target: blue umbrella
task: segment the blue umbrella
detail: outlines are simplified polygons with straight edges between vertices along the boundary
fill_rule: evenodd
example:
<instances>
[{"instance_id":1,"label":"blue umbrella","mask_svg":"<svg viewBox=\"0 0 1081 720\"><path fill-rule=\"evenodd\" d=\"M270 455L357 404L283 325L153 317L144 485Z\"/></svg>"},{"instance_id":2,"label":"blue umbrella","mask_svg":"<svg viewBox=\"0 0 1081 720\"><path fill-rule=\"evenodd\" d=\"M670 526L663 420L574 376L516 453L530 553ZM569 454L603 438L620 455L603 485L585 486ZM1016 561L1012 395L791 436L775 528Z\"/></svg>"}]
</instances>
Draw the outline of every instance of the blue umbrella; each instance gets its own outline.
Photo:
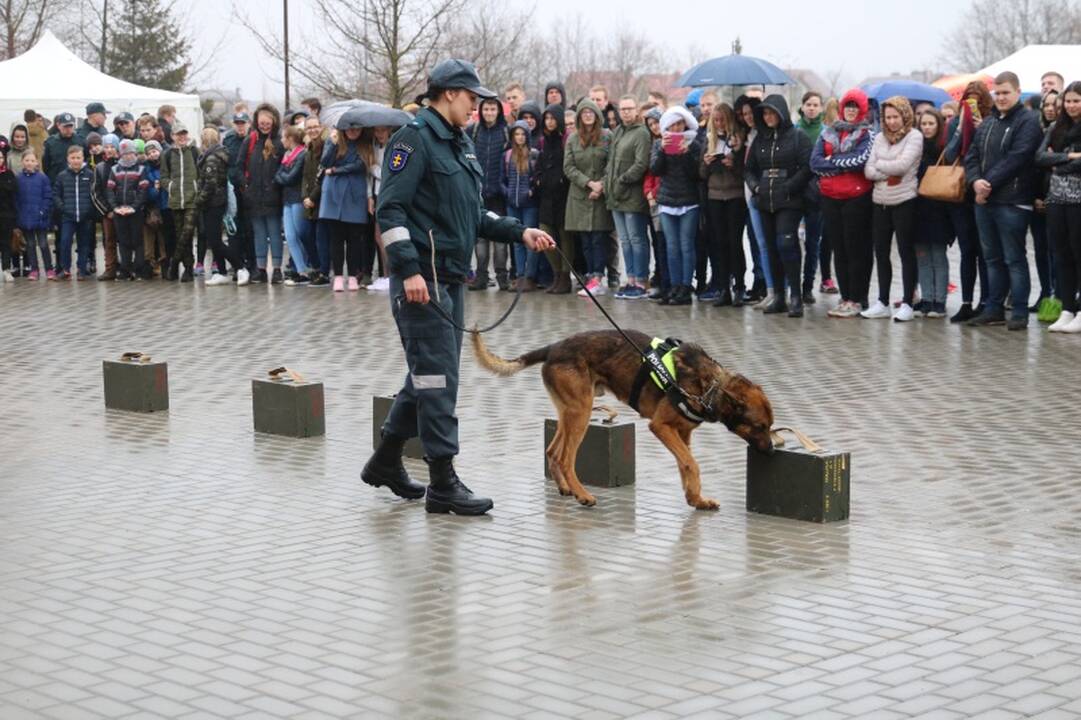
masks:
<instances>
[{"instance_id":1,"label":"blue umbrella","mask_svg":"<svg viewBox=\"0 0 1081 720\"><path fill-rule=\"evenodd\" d=\"M892 80L879 83L868 84L861 87L870 100L880 104L891 97L902 96L906 98L913 104L924 102L928 102L938 107L945 103L953 100L949 93L941 89L928 84L913 81L901 80Z\"/></svg>"},{"instance_id":2,"label":"blue umbrella","mask_svg":"<svg viewBox=\"0 0 1081 720\"><path fill-rule=\"evenodd\" d=\"M705 61L685 72L678 82L676 86L691 87L760 85L778 85L797 84L784 71L768 61L743 55L733 54Z\"/></svg>"}]
</instances>

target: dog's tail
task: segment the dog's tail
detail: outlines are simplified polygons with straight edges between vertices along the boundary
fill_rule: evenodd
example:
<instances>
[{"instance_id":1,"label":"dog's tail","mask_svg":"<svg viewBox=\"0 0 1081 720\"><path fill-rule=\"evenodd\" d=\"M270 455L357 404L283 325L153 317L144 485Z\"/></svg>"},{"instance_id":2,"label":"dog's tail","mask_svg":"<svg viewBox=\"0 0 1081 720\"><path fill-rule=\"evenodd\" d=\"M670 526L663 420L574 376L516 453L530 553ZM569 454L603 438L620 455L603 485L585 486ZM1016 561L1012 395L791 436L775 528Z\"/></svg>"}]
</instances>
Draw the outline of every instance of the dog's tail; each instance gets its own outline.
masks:
<instances>
[{"instance_id":1,"label":"dog's tail","mask_svg":"<svg viewBox=\"0 0 1081 720\"><path fill-rule=\"evenodd\" d=\"M479 364L487 370L497 375L505 377L513 375L528 367L545 361L549 353L549 346L534 350L513 360L508 360L497 356L488 350L480 333L470 333L475 355Z\"/></svg>"}]
</instances>

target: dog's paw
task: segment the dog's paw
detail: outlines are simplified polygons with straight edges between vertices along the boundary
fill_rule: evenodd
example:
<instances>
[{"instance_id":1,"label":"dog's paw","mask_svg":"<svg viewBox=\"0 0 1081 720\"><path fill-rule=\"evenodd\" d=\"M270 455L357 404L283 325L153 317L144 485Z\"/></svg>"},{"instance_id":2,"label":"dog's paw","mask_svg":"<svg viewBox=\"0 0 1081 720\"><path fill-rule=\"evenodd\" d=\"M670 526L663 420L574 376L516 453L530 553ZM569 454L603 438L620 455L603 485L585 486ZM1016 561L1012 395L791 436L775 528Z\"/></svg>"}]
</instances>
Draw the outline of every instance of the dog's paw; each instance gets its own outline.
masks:
<instances>
[{"instance_id":1,"label":"dog's paw","mask_svg":"<svg viewBox=\"0 0 1081 720\"><path fill-rule=\"evenodd\" d=\"M558 489L561 496L569 496L573 494L568 487L563 487L559 486Z\"/></svg>"},{"instance_id":2,"label":"dog's paw","mask_svg":"<svg viewBox=\"0 0 1081 720\"><path fill-rule=\"evenodd\" d=\"M719 502L713 499L701 497L688 503L699 510L719 510Z\"/></svg>"},{"instance_id":3,"label":"dog's paw","mask_svg":"<svg viewBox=\"0 0 1081 720\"><path fill-rule=\"evenodd\" d=\"M592 507L596 505L596 498L587 493L580 496L576 496L576 498L581 505L589 507Z\"/></svg>"}]
</instances>

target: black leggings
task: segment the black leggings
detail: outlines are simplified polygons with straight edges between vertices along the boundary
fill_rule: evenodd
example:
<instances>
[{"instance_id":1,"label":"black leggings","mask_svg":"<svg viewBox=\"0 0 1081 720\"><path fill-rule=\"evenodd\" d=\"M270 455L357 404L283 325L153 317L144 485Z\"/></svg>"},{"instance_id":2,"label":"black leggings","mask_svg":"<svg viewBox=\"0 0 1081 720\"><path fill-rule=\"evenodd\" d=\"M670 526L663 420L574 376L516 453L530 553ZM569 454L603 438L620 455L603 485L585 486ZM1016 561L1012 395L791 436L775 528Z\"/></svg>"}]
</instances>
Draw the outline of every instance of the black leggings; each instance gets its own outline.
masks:
<instances>
[{"instance_id":1,"label":"black leggings","mask_svg":"<svg viewBox=\"0 0 1081 720\"><path fill-rule=\"evenodd\" d=\"M1055 251L1056 295L1061 301L1064 312L1078 313L1078 285L1081 280L1081 205L1071 205L1049 204L1047 209L1048 234Z\"/></svg>"},{"instance_id":2,"label":"black leggings","mask_svg":"<svg viewBox=\"0 0 1081 720\"><path fill-rule=\"evenodd\" d=\"M960 270L962 301L969 304L973 302L976 281L979 277L981 303L990 295L988 272L979 239L974 214L974 206L970 200L964 203L951 205L949 209L949 215L953 228L953 233L957 236L961 257Z\"/></svg>"},{"instance_id":3,"label":"black leggings","mask_svg":"<svg viewBox=\"0 0 1081 720\"><path fill-rule=\"evenodd\" d=\"M206 207L200 210L202 224L208 245L214 257L215 265L222 274L226 272L225 263L226 259L235 271L241 269L244 265L243 257L239 249L231 244L227 244L222 240L223 228L223 220L226 209L226 205L216 207Z\"/></svg>"},{"instance_id":4,"label":"black leggings","mask_svg":"<svg viewBox=\"0 0 1081 720\"><path fill-rule=\"evenodd\" d=\"M867 308L871 274L873 263L873 244L871 240L872 214L871 193L844 201L822 197L821 204L823 220L823 246L829 245L833 250L835 257L836 278L842 301L856 302Z\"/></svg>"},{"instance_id":5,"label":"black leggings","mask_svg":"<svg viewBox=\"0 0 1081 720\"><path fill-rule=\"evenodd\" d=\"M741 196L730 200L720 200L708 199L707 204L707 249L713 274L710 280L710 287L719 292L729 292L734 285L737 291L742 291L745 286L746 262L742 240L747 211L745 199Z\"/></svg>"},{"instance_id":6,"label":"black leggings","mask_svg":"<svg viewBox=\"0 0 1081 720\"><path fill-rule=\"evenodd\" d=\"M349 272L354 276L359 277L363 271L362 260L362 249L365 233L365 225L358 223L351 223L334 220L330 220L332 268L335 276L344 276L344 265L348 264Z\"/></svg>"},{"instance_id":7,"label":"black leggings","mask_svg":"<svg viewBox=\"0 0 1081 720\"><path fill-rule=\"evenodd\" d=\"M114 225L116 233L120 265L121 270L133 274L146 273L142 232L144 219L143 210L141 209L129 215L114 214Z\"/></svg>"},{"instance_id":8,"label":"black leggings","mask_svg":"<svg viewBox=\"0 0 1081 720\"><path fill-rule=\"evenodd\" d=\"M12 265L12 237L14 229L14 218L0 218L0 273L10 269Z\"/></svg>"},{"instance_id":9,"label":"black leggings","mask_svg":"<svg viewBox=\"0 0 1081 720\"><path fill-rule=\"evenodd\" d=\"M783 285L786 280L790 292L796 297L801 296L802 280L802 253L798 236L798 229L803 216L803 209L783 209L772 212L760 209L764 240L768 253L774 285L774 292L777 297L784 298Z\"/></svg>"},{"instance_id":10,"label":"black leggings","mask_svg":"<svg viewBox=\"0 0 1081 720\"><path fill-rule=\"evenodd\" d=\"M898 247L902 268L903 302L911 306L917 281L918 267L914 243L914 233L916 213L916 199L914 198L898 205L890 206L875 204L873 212L873 236L878 279L879 301L884 305L889 305L890 291L892 280L891 248L894 234L896 234Z\"/></svg>"}]
</instances>

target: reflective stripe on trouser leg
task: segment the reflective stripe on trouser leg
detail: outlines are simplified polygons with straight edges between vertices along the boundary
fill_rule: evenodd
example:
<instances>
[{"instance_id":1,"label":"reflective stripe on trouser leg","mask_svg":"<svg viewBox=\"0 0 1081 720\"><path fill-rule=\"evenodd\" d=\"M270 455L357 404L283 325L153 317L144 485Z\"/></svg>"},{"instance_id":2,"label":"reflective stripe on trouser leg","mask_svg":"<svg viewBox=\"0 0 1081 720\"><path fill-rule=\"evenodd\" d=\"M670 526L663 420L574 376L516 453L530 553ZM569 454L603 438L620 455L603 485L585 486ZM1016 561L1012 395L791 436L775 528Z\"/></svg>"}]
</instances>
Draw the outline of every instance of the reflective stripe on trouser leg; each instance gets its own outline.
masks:
<instances>
[{"instance_id":1,"label":"reflective stripe on trouser leg","mask_svg":"<svg viewBox=\"0 0 1081 720\"><path fill-rule=\"evenodd\" d=\"M458 451L458 426L455 411L459 378L459 365L462 335L431 308L405 302L401 278L392 275L390 285L391 303L406 357L409 372L383 427L384 431L403 437L419 436L427 457L443 457L456 455ZM463 285L441 285L442 303L459 324L464 324L462 305ZM434 303L434 288L429 282L429 295Z\"/></svg>"}]
</instances>

